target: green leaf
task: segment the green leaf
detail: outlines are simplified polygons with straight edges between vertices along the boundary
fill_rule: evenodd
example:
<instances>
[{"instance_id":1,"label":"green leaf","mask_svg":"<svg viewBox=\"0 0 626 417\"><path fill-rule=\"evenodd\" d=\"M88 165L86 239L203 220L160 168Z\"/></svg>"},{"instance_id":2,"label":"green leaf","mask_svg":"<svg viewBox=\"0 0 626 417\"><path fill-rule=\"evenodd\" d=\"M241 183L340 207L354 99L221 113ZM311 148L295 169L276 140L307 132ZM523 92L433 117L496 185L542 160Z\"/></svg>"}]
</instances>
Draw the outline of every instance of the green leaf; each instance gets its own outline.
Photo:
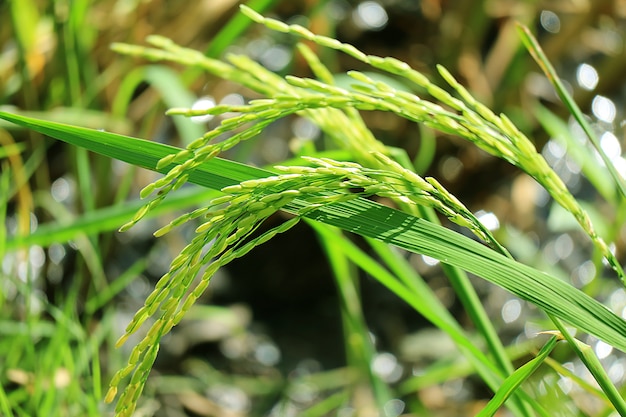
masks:
<instances>
[{"instance_id":1,"label":"green leaf","mask_svg":"<svg viewBox=\"0 0 626 417\"><path fill-rule=\"evenodd\" d=\"M146 66L137 68L126 75L121 86L118 94L114 103L114 114L124 115L126 105L131 101L131 97L134 93L137 86L142 82L146 82L159 92L164 102L168 108L183 107L191 107L196 99L195 95L188 90L182 82L179 75L171 69L163 65L148 65ZM204 134L204 125L195 123L189 118L181 116L172 116L172 120L176 127L184 144L190 143Z\"/></svg>"},{"instance_id":2,"label":"green leaf","mask_svg":"<svg viewBox=\"0 0 626 417\"><path fill-rule=\"evenodd\" d=\"M591 346L580 341L572 337L557 320L555 323L559 328L561 335L565 338L598 383L603 392L614 406L616 410L622 417L626 416L626 402L607 374Z\"/></svg>"},{"instance_id":3,"label":"green leaf","mask_svg":"<svg viewBox=\"0 0 626 417\"><path fill-rule=\"evenodd\" d=\"M122 205L111 206L89 212L70 222L52 222L39 225L35 232L25 236L15 236L6 240L6 250L13 250L32 245L48 246L53 243L64 243L76 238L80 235L89 235L118 229L121 224L128 222L143 204L140 200L127 202ZM208 201L216 196L217 192L213 190L200 189L194 187L179 191L147 214L145 218L150 218L182 208L185 208Z\"/></svg>"},{"instance_id":4,"label":"green leaf","mask_svg":"<svg viewBox=\"0 0 626 417\"><path fill-rule=\"evenodd\" d=\"M505 257L475 241L455 232L416 217L365 199L356 199L348 202L338 203L308 212L306 217L415 252L436 258L443 262L463 269L487 280L536 305L547 313L551 314L621 350L626 352L626 322L601 304L569 284L554 277ZM149 169L156 170L157 160L180 150L170 146L115 134L32 119L17 115L0 112L0 117L42 133L101 154ZM217 158L204 164L190 174L189 181L209 188L218 189L247 180L270 176L273 172ZM285 211L295 213L308 205L305 201L298 200L285 207ZM171 164L159 170L165 172L175 165Z\"/></svg>"},{"instance_id":5,"label":"green leaf","mask_svg":"<svg viewBox=\"0 0 626 417\"><path fill-rule=\"evenodd\" d=\"M558 340L556 336L552 336L540 351L535 358L523 365L505 380L494 396L482 410L475 417L492 417L497 411L523 382L527 380L538 367L542 364L552 351Z\"/></svg>"},{"instance_id":6,"label":"green leaf","mask_svg":"<svg viewBox=\"0 0 626 417\"><path fill-rule=\"evenodd\" d=\"M37 26L40 21L40 16L37 7L37 2L30 0L25 0L21 1L14 1L10 2L10 9L13 26L17 40L18 40L25 56L30 54L35 46L35 44L37 33Z\"/></svg>"}]
</instances>

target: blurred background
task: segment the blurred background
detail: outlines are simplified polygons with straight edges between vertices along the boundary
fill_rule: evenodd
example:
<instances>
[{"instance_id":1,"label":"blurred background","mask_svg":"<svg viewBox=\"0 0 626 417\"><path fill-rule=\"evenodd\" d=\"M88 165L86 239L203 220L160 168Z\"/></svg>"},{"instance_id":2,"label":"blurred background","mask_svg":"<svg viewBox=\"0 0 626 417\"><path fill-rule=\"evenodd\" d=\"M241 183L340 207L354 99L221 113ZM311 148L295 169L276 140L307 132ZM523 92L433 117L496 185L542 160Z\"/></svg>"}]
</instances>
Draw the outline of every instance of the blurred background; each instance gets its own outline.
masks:
<instances>
[{"instance_id":1,"label":"blurred background","mask_svg":"<svg viewBox=\"0 0 626 417\"><path fill-rule=\"evenodd\" d=\"M157 240L151 233L178 213L172 208L122 234L116 232L138 206L138 190L158 176L72 147L0 121L0 165L10 176L0 252L0 367L4 404L19 404L12 415L31 415L43 405L67 415L110 415L112 408L99 402L110 376L125 363L129 351L111 346L193 232L193 227ZM626 248L625 214L608 204L615 192L591 183L582 167L600 163L580 144L583 136L516 35L516 21L528 25L601 138L602 147L626 177L623 107L626 90L626 0L487 1L401 0L354 1L268 0L247 3L264 14L352 44L368 54L397 57L443 86L434 66L441 63L484 104L509 116L532 140L591 215L600 234L619 243L615 249L623 262ZM231 82L179 66L120 56L109 49L113 41L144 45L147 35L158 34L218 59L234 53L248 55L275 73L312 76L304 60L293 50L298 39L248 22L238 11L238 0L179 1L145 0L53 1L0 1L0 110L182 146L220 123L221 117L194 124L163 116L167 107L246 102L257 95ZM218 273L202 301L164 342L138 415L177 416L299 415L355 383L346 362L337 291L326 260L313 232L304 224L246 255ZM434 176L491 228L518 260L573 282L617 312L626 311L626 293L576 226L526 174L459 139L428 130L387 113L363 113L367 125L384 144L405 149L421 174ZM392 417L418 410L426 415L466 415L491 394L471 377L411 385L427 366L455 352L448 338L368 276L361 276L360 288L365 316L378 352L372 368L401 393L387 412ZM226 157L266 167L289 158L307 145L326 151L334 146L311 122L295 116L270 126L263 135L232 150ZM475 284L506 345L525 346L545 320L533 307L476 278ZM462 323L470 323L436 262L416 254L405 255ZM330 50L312 46L341 83L348 69L370 70L361 63ZM588 339L616 382L623 383L626 359L598 341ZM360 398L356 395L352 405L305 415L356 415ZM197 207L202 190L186 189L187 207ZM564 404L572 401L571 384L563 383ZM567 362L572 371L581 366L574 360ZM54 386L54 398L41 391ZM521 359L532 348L520 348ZM277 215L268 227L283 221Z\"/></svg>"}]
</instances>

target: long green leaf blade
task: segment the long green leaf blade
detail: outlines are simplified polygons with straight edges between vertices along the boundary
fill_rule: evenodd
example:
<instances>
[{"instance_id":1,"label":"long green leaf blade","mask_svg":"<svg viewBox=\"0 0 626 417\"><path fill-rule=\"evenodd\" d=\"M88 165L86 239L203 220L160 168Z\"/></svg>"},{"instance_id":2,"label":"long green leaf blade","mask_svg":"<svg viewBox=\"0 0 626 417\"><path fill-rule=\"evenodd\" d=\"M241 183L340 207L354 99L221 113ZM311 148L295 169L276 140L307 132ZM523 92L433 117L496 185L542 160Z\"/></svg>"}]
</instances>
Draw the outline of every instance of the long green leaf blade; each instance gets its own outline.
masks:
<instances>
[{"instance_id":1,"label":"long green leaf blade","mask_svg":"<svg viewBox=\"0 0 626 417\"><path fill-rule=\"evenodd\" d=\"M562 337L565 338L598 383L603 392L614 406L620 416L626 417L626 402L604 369L602 364L590 346L571 336L564 327L564 326L557 321L554 323L559 327Z\"/></svg>"},{"instance_id":2,"label":"long green leaf blade","mask_svg":"<svg viewBox=\"0 0 626 417\"><path fill-rule=\"evenodd\" d=\"M65 243L81 235L88 235L115 230L122 224L128 222L143 205L142 201L138 200L119 205L106 207L86 213L70 222L51 222L39 225L34 232L26 236L20 235L11 237L6 240L6 250L13 250L32 245L38 245L46 247L53 243ZM185 207L189 207L206 202L218 194L215 190L205 190L195 187L180 191L149 212L145 218L150 218Z\"/></svg>"},{"instance_id":3,"label":"long green leaf blade","mask_svg":"<svg viewBox=\"0 0 626 417\"><path fill-rule=\"evenodd\" d=\"M516 370L514 373L507 378L491 400L488 403L486 407L481 410L475 417L492 417L498 410L520 386L525 381L529 378L551 353L557 342L557 337L553 336L544 346L540 351L536 357Z\"/></svg>"},{"instance_id":4,"label":"long green leaf blade","mask_svg":"<svg viewBox=\"0 0 626 417\"><path fill-rule=\"evenodd\" d=\"M496 253L483 245L458 233L402 212L365 199L358 199L347 202L335 204L306 213L307 218L336 226L345 230L401 247L407 250L429 256L477 275L536 305L543 310L604 341L621 350L626 352L626 322L595 300L568 284L554 277ZM98 153L149 169L156 170L157 161L167 155L179 151L174 147L120 135L32 119L0 111L0 117L77 146L81 146ZM192 172L188 181L217 190L249 179L271 176L272 172L221 159L213 159ZM308 205L303 201L296 201L284 209L294 213ZM167 166L160 171L167 171L173 166Z\"/></svg>"}]
</instances>

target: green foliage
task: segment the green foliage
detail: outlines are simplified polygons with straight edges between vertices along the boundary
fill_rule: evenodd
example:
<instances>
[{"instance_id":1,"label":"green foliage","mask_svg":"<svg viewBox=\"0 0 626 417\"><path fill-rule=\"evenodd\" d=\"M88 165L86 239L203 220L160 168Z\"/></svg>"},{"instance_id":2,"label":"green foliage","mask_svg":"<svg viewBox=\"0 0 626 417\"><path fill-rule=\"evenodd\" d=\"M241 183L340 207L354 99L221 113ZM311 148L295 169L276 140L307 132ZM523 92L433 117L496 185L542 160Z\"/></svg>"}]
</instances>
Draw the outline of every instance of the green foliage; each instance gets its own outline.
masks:
<instances>
[{"instance_id":1,"label":"green foliage","mask_svg":"<svg viewBox=\"0 0 626 417\"><path fill-rule=\"evenodd\" d=\"M232 193L212 200L216 206L230 203L231 211L220 208L218 213L205 207L183 216L156 234L161 234L193 217L208 216L208 222L199 227L199 234L172 263L170 272L164 276L117 344L122 343L152 314L160 316L144 339L134 349L128 364L113 378L109 399L116 393L115 385L134 370L134 375L123 399L131 403L118 402L119 411L123 414L131 410L144 383L157 351L160 338L176 324L206 287L215 270L238 256L242 256L255 246L294 225L297 217L245 243L236 239L250 234L256 225L279 207L291 212L419 253L428 255L481 276L532 302L546 311L621 349L626 351L626 323L580 291L557 279L511 260L459 234L412 216L360 198L352 198L343 202L332 199L321 206L318 193L313 193L314 202L307 202L306 196L287 181L282 192L255 186L265 182L280 184L269 172L223 160L216 159L201 165L189 179L205 186L220 187L227 183L236 184L223 187L222 191ZM0 114L5 118L66 141L154 169L163 155L175 155L172 147L113 134L35 120L8 114ZM380 281L448 333L491 386L496 386L500 370L465 337L452 318L441 321L444 310L436 306L428 307L423 298L427 287L415 287L414 277L400 286L392 276ZM201 265L212 262L192 289L188 291ZM200 251L214 236L217 240L201 258ZM250 223L250 213L254 216L255 223ZM432 302L437 298L425 297Z\"/></svg>"},{"instance_id":2,"label":"green foliage","mask_svg":"<svg viewBox=\"0 0 626 417\"><path fill-rule=\"evenodd\" d=\"M441 132L457 136L529 174L574 218L622 281L625 277L622 268L582 207L531 142L505 115L497 115L478 101L441 65L437 68L453 95L398 59L368 55L333 38L317 35L302 27L267 18L242 5L241 11L255 22L340 52L410 84L418 93L408 92L363 72L350 71L347 75L355 82L347 87L337 87L334 77L306 44L297 46L317 79L275 75L244 55L228 55L224 62L179 46L162 37L149 37L150 48L121 44L114 45L115 51L158 61L171 61L200 69L242 85L266 97L241 105L219 105L207 110L170 109L168 115L179 116L237 114L181 149L124 136L1 112L1 118L80 147L165 174L139 192L142 198L150 198L120 230L126 231L148 216L153 216L173 201L198 202L210 196L211 201L174 219L154 233L158 238L189 222L196 222L195 235L175 258L115 345L121 346L143 327L150 327L131 350L127 363L113 376L105 401L113 402L122 386L115 410L117 417L133 416L156 359L162 338L177 326L204 293L217 270L304 220L315 230L329 258L341 298L349 362L369 384L380 412L393 396L392 389L370 369L374 348L369 340L351 264L361 268L449 336L471 368L495 394L480 415L492 415L504 405L516 416L549 415L542 405L523 386L555 347L556 337L551 338L535 358L515 370L465 273L469 272L499 286L542 309L600 382L603 393L620 413L624 412L623 400L586 346L566 333L560 319L626 353L626 322L593 298L560 279L514 260L508 251L468 208L434 178L418 176L405 153L387 147L367 128L359 112L376 110L387 112ZM311 119L342 149L347 150L353 161L341 161L307 154L294 163L262 169L217 158L220 154L258 135L276 120L295 114ZM449 312L426 283L390 246L438 259L445 264L444 269L479 332L481 343L477 343ZM118 208L109 213L97 212L77 227L64 229L65 236L75 236L91 224L103 231L102 216L110 222L129 216L129 209ZM437 224L435 211L472 232L483 244ZM128 277L88 301L91 313L119 290ZM1 252L35 241L46 243L45 235L2 240ZM379 258L375 258L352 243L340 230L362 235ZM290 215L286 222L260 233L260 226L278 210ZM189 182L214 190L191 196L174 192ZM324 413L346 399L341 394L317 405ZM95 351L98 344L81 335L75 336L83 351ZM612 169L608 171L618 190L616 201L624 197L623 181ZM522 37L536 56L539 47L526 30ZM370 197L382 197L391 201L396 209L374 202ZM0 409L7 413L9 401L0 389ZM69 323L69 313L54 311L55 319ZM0 186L5 192L9 185L6 175L1 175ZM172 77L172 73L158 70L157 78ZM95 210L95 202L85 197L87 207ZM6 200L2 200L0 214L6 211ZM149 77L143 71L134 82ZM307 411L315 416L315 407Z\"/></svg>"}]
</instances>

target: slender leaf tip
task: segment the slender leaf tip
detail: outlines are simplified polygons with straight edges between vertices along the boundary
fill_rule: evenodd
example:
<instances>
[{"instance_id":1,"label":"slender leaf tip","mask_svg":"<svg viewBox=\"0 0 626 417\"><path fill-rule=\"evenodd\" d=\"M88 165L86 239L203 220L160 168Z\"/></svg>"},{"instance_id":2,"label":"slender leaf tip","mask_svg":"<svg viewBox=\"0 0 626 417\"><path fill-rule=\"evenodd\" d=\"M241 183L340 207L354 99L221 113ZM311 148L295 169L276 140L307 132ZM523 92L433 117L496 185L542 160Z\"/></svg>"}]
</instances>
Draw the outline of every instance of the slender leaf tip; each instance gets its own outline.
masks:
<instances>
[{"instance_id":1,"label":"slender leaf tip","mask_svg":"<svg viewBox=\"0 0 626 417\"><path fill-rule=\"evenodd\" d=\"M537 335L541 335L543 334L556 336L559 341L561 340L565 340L565 338L561 332L557 330L547 330L545 331L541 331L536 333Z\"/></svg>"}]
</instances>

